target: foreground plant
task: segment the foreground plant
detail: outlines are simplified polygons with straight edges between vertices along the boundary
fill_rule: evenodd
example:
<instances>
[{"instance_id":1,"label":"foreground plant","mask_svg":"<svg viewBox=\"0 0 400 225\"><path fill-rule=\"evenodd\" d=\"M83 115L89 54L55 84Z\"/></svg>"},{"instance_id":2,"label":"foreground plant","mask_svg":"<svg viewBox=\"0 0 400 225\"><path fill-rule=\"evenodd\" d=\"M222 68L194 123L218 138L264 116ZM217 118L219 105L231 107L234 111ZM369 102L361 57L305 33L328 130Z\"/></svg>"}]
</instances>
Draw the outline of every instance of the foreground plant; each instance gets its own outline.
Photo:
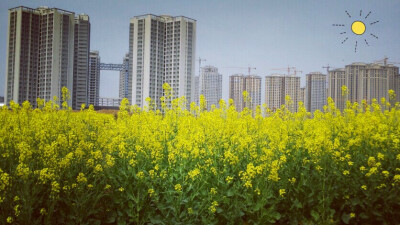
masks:
<instances>
[{"instance_id":1,"label":"foreground plant","mask_svg":"<svg viewBox=\"0 0 400 225\"><path fill-rule=\"evenodd\" d=\"M233 104L220 103L220 107L209 111L193 104L190 109L185 109L185 99L162 99L163 108L158 110L153 107L142 110L123 101L117 119L113 115L96 113L92 107L74 113L65 103L60 107L52 102L40 102L39 108L33 109L27 101L21 106L14 103L0 109L0 223L25 224L261 224L279 223L324 224L358 223L363 224L395 224L400 222L400 110L398 104L392 106L386 101L348 105L347 109L341 112L335 108L331 99L323 112L307 113L302 104L298 113L292 113L284 106L274 112L265 107L237 112Z\"/></svg>"}]
</instances>

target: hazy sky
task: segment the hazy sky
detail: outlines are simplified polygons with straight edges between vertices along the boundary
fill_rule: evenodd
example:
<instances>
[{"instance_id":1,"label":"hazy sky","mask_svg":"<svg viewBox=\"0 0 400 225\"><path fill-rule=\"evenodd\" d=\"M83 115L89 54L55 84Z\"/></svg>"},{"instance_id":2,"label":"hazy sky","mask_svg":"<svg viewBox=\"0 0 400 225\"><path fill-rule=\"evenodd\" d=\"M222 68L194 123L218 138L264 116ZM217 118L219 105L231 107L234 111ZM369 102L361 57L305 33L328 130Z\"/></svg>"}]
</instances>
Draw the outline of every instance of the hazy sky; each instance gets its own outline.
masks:
<instances>
[{"instance_id":1,"label":"hazy sky","mask_svg":"<svg viewBox=\"0 0 400 225\"><path fill-rule=\"evenodd\" d=\"M129 19L134 16L151 13L156 15L167 14L174 16L183 15L197 20L197 39L196 58L200 57L208 60L201 65L210 65L218 67L223 77L223 98L227 100L229 89L229 76L236 73L247 73L247 69L234 69L226 67L257 67L254 73L262 77L262 98L264 102L264 77L273 73L286 73L270 69L290 66L302 71L302 87L305 83L304 78L307 73L316 71L327 72L321 67L329 64L335 67L342 67L353 62L372 62L388 56L390 61L400 62L400 0L342 0L338 1L318 0L261 0L257 1L247 0L200 0L194 1L186 0L53 0L0 0L0 96L4 93L8 15L8 9L21 5L35 8L39 6L55 7L78 13L85 13L89 15L92 27L91 34L91 50L99 50L102 63L122 63L123 56L128 51L129 29ZM118 97L119 73L112 71L101 71L100 97ZM366 32L359 36L351 33L350 26L356 19L366 23ZM331 24L344 24L346 27L336 27ZM353 51L358 40L357 52ZM196 75L198 72L198 66L196 62ZM380 20L373 25L369 23ZM341 44L347 36L348 40ZM365 19L370 10L371 14ZM368 47L364 39L368 40ZM350 19L345 10L350 14ZM379 38L373 37L371 33Z\"/></svg>"}]
</instances>

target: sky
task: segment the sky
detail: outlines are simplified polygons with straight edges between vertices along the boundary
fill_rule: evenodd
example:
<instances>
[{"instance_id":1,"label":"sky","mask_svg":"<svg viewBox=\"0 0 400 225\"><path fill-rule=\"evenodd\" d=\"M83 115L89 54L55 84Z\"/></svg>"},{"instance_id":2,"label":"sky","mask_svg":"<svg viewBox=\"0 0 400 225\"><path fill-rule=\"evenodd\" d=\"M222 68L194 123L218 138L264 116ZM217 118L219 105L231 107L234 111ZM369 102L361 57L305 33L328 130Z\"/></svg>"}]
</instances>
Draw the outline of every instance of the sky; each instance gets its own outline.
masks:
<instances>
[{"instance_id":1,"label":"sky","mask_svg":"<svg viewBox=\"0 0 400 225\"><path fill-rule=\"evenodd\" d=\"M200 57L206 59L202 66L209 65L218 67L223 77L223 97L226 101L229 96L229 76L238 73L247 74L247 66L255 67L252 73L262 77L262 101L264 101L265 76L275 73L288 73L284 70L272 70L289 67L296 67L301 78L301 85L305 86L305 74L312 72L327 72L321 67L328 65L339 68L354 62L363 62L370 63L388 57L389 61L400 62L400 0L338 0L334 1L322 0L204 0L87 0L0 0L0 97L4 94L8 17L8 9L21 5L33 8L41 6L55 7L75 12L77 14L84 13L89 15L91 24L91 50L99 50L102 63L122 63L122 59L129 49L129 19L138 15L148 14L177 16L182 15L197 20L196 51L196 58ZM118 97L119 73L115 71L101 71L100 97ZM356 20L364 22L367 31L361 35L352 34L351 25ZM195 70L197 76L199 66L196 62ZM333 24L342 24L345 26L333 26ZM354 51L357 40L357 52Z\"/></svg>"}]
</instances>

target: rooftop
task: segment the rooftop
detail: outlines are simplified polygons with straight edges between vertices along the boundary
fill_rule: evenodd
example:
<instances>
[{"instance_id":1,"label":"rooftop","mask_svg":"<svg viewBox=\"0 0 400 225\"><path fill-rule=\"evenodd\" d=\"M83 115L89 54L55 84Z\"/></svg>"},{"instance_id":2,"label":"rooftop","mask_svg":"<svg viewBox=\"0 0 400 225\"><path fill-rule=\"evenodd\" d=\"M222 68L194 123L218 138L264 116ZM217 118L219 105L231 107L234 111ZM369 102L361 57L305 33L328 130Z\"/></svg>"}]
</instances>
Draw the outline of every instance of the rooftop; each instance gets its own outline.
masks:
<instances>
[{"instance_id":1,"label":"rooftop","mask_svg":"<svg viewBox=\"0 0 400 225\"><path fill-rule=\"evenodd\" d=\"M41 6L35 9L24 6L16 6L18 7L10 8L9 11L12 11L20 9L33 12L47 11L56 10L62 13L69 14L76 14L73 12L57 8L50 8L46 6Z\"/></svg>"},{"instance_id":2,"label":"rooftop","mask_svg":"<svg viewBox=\"0 0 400 225\"><path fill-rule=\"evenodd\" d=\"M152 18L156 19L167 20L171 20L179 18L185 18L185 19L190 21L192 22L196 22L196 20L188 17L182 16L177 16L163 15L159 15L159 16L152 14L146 14L142 15L134 16L134 17L130 19L143 19L149 16Z\"/></svg>"}]
</instances>

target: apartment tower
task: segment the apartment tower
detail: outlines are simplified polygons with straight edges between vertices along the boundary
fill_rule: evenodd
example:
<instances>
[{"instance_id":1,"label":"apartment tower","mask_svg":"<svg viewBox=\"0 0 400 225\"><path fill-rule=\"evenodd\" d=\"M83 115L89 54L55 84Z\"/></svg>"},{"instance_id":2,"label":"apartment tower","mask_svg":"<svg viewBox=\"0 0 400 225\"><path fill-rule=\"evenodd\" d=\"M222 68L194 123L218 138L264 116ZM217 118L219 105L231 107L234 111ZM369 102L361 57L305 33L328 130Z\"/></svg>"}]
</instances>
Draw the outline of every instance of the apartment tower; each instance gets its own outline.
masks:
<instances>
[{"instance_id":1,"label":"apartment tower","mask_svg":"<svg viewBox=\"0 0 400 225\"><path fill-rule=\"evenodd\" d=\"M195 102L197 106L198 104L199 106L200 98L200 83L199 85L200 80L199 76L194 76L194 97L193 102Z\"/></svg>"},{"instance_id":2,"label":"apartment tower","mask_svg":"<svg viewBox=\"0 0 400 225\"><path fill-rule=\"evenodd\" d=\"M70 105L74 102L84 102L80 95L85 97L86 93L85 87L81 93L81 82L86 85L88 59L89 39L90 27L88 15L79 15L75 20L75 13L56 8L40 7L36 9L20 6L8 10L9 22L7 40L7 57L6 70L5 103L9 104L10 101L14 101L20 104L26 100L30 101L36 107L36 98L41 98L47 101L52 100L55 95L60 100L62 97L62 87L67 87L72 94L68 104ZM76 50L77 54L73 54Z\"/></svg>"},{"instance_id":3,"label":"apartment tower","mask_svg":"<svg viewBox=\"0 0 400 225\"><path fill-rule=\"evenodd\" d=\"M305 100L305 106L308 112L313 112L317 110L323 111L323 108L326 104L326 98L327 100L326 91L326 86L327 76L319 72L314 72L306 75L306 79Z\"/></svg>"},{"instance_id":4,"label":"apartment tower","mask_svg":"<svg viewBox=\"0 0 400 225\"><path fill-rule=\"evenodd\" d=\"M149 97L156 102L157 107L161 106L160 98L164 95L162 85L167 82L171 87L174 97L178 97L185 96L189 104L192 101L194 93L194 81L196 34L196 20L181 16L176 17L166 16L158 16L150 15L136 16L130 20L129 61L130 59L130 77L132 77L132 103L141 107L146 104L145 98Z\"/></svg>"},{"instance_id":5,"label":"apartment tower","mask_svg":"<svg viewBox=\"0 0 400 225\"><path fill-rule=\"evenodd\" d=\"M344 109L346 104L346 100L344 94L342 90L342 87L346 85L346 82L345 69L337 69L333 70L330 70L328 76L328 97L332 98L335 103L335 106L339 109L343 110Z\"/></svg>"},{"instance_id":6,"label":"apartment tower","mask_svg":"<svg viewBox=\"0 0 400 225\"><path fill-rule=\"evenodd\" d=\"M399 78L399 67L391 65L356 63L346 65L344 69L334 70L330 71L328 81L329 85L328 96L333 98L338 108L342 110L345 108L345 101L348 100L351 102L357 102L361 103L364 99L370 104L374 98L379 101L382 97L389 99L388 91L391 89L397 92L397 101L399 100L398 96L399 86L397 85ZM343 95L342 90L343 85L347 86L347 91L346 95Z\"/></svg>"},{"instance_id":7,"label":"apartment tower","mask_svg":"<svg viewBox=\"0 0 400 225\"><path fill-rule=\"evenodd\" d=\"M298 100L302 102L303 102L304 106L305 104L305 97L306 99L305 95L306 91L304 90L307 88L304 87L302 88L300 88L300 92Z\"/></svg>"},{"instance_id":8,"label":"apartment tower","mask_svg":"<svg viewBox=\"0 0 400 225\"><path fill-rule=\"evenodd\" d=\"M298 104L300 97L300 77L294 76L290 76L277 74L273 74L273 75L265 77L265 102L268 108L275 110L279 108L286 103L286 96L289 96L291 100L291 104L290 104L288 109L293 112L297 112L298 108Z\"/></svg>"},{"instance_id":9,"label":"apartment tower","mask_svg":"<svg viewBox=\"0 0 400 225\"><path fill-rule=\"evenodd\" d=\"M249 108L253 110L259 105L261 105L261 77L254 75L249 75L245 76L241 74L236 74L231 76L230 75L229 98L233 100L236 107L237 111L242 111L245 107ZM245 90L248 94L249 99L244 99L243 93Z\"/></svg>"},{"instance_id":10,"label":"apartment tower","mask_svg":"<svg viewBox=\"0 0 400 225\"><path fill-rule=\"evenodd\" d=\"M123 59L123 64L122 62L123 68L120 72L119 81L119 98L123 99L124 98L132 99L131 98L130 92L131 94L131 83L129 77L129 53L127 53Z\"/></svg>"},{"instance_id":11,"label":"apartment tower","mask_svg":"<svg viewBox=\"0 0 400 225\"><path fill-rule=\"evenodd\" d=\"M89 64L90 42L90 27L89 16L84 14L80 14L75 17L74 57L73 86L72 107L75 109L79 109L83 103L86 105L88 104L89 71Z\"/></svg>"},{"instance_id":12,"label":"apartment tower","mask_svg":"<svg viewBox=\"0 0 400 225\"><path fill-rule=\"evenodd\" d=\"M100 59L99 52L97 51L90 51L89 60L89 68L88 89L88 104L91 105L98 106L99 104L99 95L100 75Z\"/></svg>"},{"instance_id":13,"label":"apartment tower","mask_svg":"<svg viewBox=\"0 0 400 225\"><path fill-rule=\"evenodd\" d=\"M222 96L222 75L218 73L218 68L211 66L206 66L201 68L201 74L199 79L200 95L204 96L207 102L207 109L210 110L212 105L214 105L218 107L219 101L221 100Z\"/></svg>"}]
</instances>

